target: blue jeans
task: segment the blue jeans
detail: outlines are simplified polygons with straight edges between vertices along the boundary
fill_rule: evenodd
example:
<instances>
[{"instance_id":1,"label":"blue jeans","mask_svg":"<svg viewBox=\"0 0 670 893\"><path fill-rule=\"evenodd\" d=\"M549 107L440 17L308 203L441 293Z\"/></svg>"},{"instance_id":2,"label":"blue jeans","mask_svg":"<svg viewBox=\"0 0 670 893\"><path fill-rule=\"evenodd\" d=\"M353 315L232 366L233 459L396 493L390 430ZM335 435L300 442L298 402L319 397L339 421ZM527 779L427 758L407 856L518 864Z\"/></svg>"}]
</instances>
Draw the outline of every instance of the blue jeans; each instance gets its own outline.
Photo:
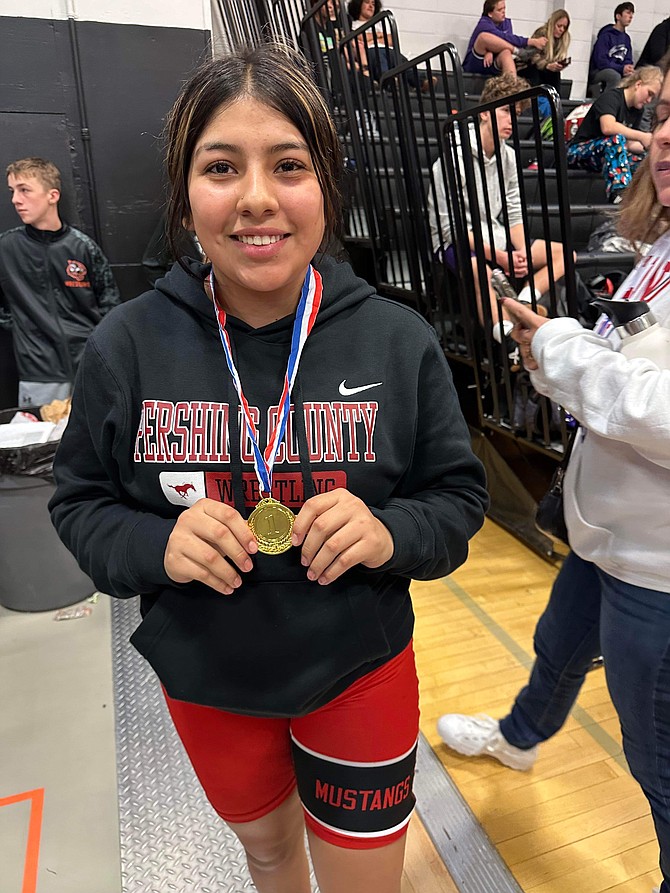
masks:
<instances>
[{"instance_id":1,"label":"blue jeans","mask_svg":"<svg viewBox=\"0 0 670 893\"><path fill-rule=\"evenodd\" d=\"M381 46L377 47L371 46L367 48L367 57L370 75L375 80L379 81L384 73L401 64L409 60L401 54L396 52L394 48ZM416 88L420 86L415 69L408 69L404 74L405 78L410 85Z\"/></svg>"},{"instance_id":2,"label":"blue jeans","mask_svg":"<svg viewBox=\"0 0 670 893\"><path fill-rule=\"evenodd\" d=\"M548 606L537 624L534 640L536 659L528 685L519 693L510 714L501 721L500 728L506 740L519 747L528 748L548 738L561 728L577 696L592 660L602 652L609 691L621 723L624 752L631 771L649 801L661 852L660 863L664 879L660 893L670 893L670 594L624 583L571 553L567 558L553 586Z\"/></svg>"}]
</instances>

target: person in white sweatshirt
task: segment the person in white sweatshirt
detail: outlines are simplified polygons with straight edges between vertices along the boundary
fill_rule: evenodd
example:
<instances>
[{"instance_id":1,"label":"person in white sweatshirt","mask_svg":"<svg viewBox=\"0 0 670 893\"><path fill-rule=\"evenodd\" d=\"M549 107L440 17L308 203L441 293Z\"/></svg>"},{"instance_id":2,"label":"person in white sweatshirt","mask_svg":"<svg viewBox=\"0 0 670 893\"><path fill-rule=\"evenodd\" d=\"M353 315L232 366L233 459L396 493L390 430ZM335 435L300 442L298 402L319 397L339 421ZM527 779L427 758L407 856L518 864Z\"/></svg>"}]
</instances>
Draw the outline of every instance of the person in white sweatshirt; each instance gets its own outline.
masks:
<instances>
[{"instance_id":1,"label":"person in white sweatshirt","mask_svg":"<svg viewBox=\"0 0 670 893\"><path fill-rule=\"evenodd\" d=\"M528 685L520 692L510 713L503 720L446 713L437 724L442 739L452 748L467 755L487 754L516 769L529 769L537 757L538 745L562 727L594 658L602 653L610 693L621 722L624 750L630 769L648 798L660 847L661 893L670 893L670 367L663 358L629 358L620 352L620 339L605 318L590 332L572 318L543 319L528 308L505 299L506 310L516 323L513 333L535 389L560 404L582 424L566 473L564 494L565 516L571 549L553 586L549 603L535 630L536 660ZM670 74L666 71L657 108L649 152L621 206L620 233L636 243L654 243L618 291L614 299L648 302L659 325L670 329Z\"/></svg>"}]
</instances>

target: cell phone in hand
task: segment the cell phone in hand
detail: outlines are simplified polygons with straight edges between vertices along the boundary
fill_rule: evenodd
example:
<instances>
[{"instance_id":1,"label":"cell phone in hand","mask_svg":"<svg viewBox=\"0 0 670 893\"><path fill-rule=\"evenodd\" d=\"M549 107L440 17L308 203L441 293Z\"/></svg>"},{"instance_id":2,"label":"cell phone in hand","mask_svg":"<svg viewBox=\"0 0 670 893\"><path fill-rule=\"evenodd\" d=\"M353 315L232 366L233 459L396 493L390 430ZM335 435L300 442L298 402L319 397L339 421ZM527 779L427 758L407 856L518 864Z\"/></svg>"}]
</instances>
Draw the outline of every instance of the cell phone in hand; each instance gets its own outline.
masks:
<instances>
[{"instance_id":1,"label":"cell phone in hand","mask_svg":"<svg viewBox=\"0 0 670 893\"><path fill-rule=\"evenodd\" d=\"M563 60L558 64L560 64L562 68L564 68L571 64L571 57L567 57L567 58Z\"/></svg>"}]
</instances>

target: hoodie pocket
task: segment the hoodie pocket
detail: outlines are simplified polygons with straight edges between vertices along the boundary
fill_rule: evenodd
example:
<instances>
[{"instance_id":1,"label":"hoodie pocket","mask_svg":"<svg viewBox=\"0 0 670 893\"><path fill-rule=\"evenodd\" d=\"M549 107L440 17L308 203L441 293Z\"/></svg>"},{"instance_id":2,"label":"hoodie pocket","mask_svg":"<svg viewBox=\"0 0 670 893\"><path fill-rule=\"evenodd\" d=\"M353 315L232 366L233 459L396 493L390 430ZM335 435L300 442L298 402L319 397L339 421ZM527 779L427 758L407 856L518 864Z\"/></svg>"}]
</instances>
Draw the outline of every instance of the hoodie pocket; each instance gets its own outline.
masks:
<instances>
[{"instance_id":1,"label":"hoodie pocket","mask_svg":"<svg viewBox=\"0 0 670 893\"><path fill-rule=\"evenodd\" d=\"M570 501L565 503L564 508L569 535L570 546L580 557L598 564L604 561L610 566L619 564L613 546L614 536L611 530L587 520L580 508L577 497L573 497Z\"/></svg>"},{"instance_id":2,"label":"hoodie pocket","mask_svg":"<svg viewBox=\"0 0 670 893\"><path fill-rule=\"evenodd\" d=\"M377 610L383 586L379 580L361 581L346 578L323 587L309 581L246 582L233 596L223 596L199 584L187 589L165 589L131 638L132 645L147 659L171 697L244 714L275 716L299 716L337 681L364 664L385 656L390 650Z\"/></svg>"}]
</instances>

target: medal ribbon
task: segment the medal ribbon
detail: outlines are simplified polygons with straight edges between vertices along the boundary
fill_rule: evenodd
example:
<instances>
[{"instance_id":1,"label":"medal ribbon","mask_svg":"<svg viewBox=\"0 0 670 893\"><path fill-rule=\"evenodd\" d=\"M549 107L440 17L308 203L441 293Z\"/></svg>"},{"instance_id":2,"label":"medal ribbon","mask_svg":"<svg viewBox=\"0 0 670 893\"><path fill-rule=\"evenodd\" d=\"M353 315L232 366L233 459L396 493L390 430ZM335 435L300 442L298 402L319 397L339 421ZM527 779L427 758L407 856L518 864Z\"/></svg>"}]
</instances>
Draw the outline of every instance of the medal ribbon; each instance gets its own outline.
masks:
<instances>
[{"instance_id":1,"label":"medal ribbon","mask_svg":"<svg viewBox=\"0 0 670 893\"><path fill-rule=\"evenodd\" d=\"M229 370L240 401L246 429L252 444L255 470L260 486L261 495L270 496L272 491L272 471L278 450L284 436L290 408L290 396L297 374L302 351L315 322L322 301L322 279L318 271L309 265L301 291L292 332L290 351L275 426L269 434L267 447L262 453L258 443L258 433L243 392L240 378L233 359L231 345L226 328L226 313L216 304L214 273L210 272L209 281L222 345Z\"/></svg>"},{"instance_id":2,"label":"medal ribbon","mask_svg":"<svg viewBox=\"0 0 670 893\"><path fill-rule=\"evenodd\" d=\"M614 296L615 300L629 300L650 302L668 287L668 274L670 270L670 240L667 235L656 243L654 247L638 264L625 280ZM608 337L614 327L608 318L603 314L593 331L604 337Z\"/></svg>"}]
</instances>

